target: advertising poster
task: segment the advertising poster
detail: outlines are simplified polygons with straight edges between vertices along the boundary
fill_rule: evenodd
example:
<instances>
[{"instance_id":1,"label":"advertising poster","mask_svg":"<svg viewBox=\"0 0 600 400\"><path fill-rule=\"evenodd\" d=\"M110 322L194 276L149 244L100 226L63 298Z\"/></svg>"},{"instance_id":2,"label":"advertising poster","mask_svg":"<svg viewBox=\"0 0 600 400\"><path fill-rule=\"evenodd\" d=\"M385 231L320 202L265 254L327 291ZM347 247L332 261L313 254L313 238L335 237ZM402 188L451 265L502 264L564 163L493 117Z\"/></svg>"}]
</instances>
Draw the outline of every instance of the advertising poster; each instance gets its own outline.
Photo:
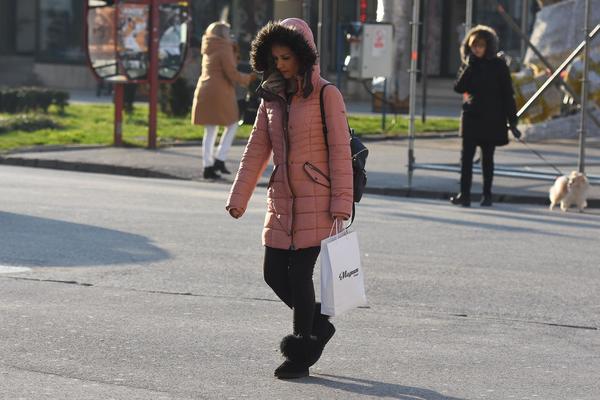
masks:
<instances>
[{"instance_id":1,"label":"advertising poster","mask_svg":"<svg viewBox=\"0 0 600 400\"><path fill-rule=\"evenodd\" d=\"M118 41L118 53L126 73L130 79L139 79L146 75L148 67L148 58L149 36L148 28L149 12L149 7L146 5L125 3L119 6L118 23L119 34Z\"/></svg>"},{"instance_id":2,"label":"advertising poster","mask_svg":"<svg viewBox=\"0 0 600 400\"><path fill-rule=\"evenodd\" d=\"M91 9L88 14L88 42L89 56L93 67L100 77L116 75L115 44L114 8L110 7L99 8Z\"/></svg>"}]
</instances>

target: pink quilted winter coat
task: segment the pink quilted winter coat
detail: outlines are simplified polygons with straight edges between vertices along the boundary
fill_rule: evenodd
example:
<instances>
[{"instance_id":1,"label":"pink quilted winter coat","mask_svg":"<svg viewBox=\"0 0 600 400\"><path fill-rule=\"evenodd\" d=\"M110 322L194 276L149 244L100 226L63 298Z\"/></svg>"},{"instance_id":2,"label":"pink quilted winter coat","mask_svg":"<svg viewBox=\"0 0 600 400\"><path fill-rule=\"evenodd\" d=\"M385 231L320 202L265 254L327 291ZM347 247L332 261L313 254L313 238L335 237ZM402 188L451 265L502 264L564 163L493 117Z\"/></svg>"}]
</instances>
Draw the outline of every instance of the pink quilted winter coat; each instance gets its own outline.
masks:
<instances>
[{"instance_id":1,"label":"pink quilted winter coat","mask_svg":"<svg viewBox=\"0 0 600 400\"><path fill-rule=\"evenodd\" d=\"M313 89L306 99L302 94L302 88L293 96L290 104L286 107L285 95L280 92L280 99L272 101L262 100L252 132L241 160L240 167L230 192L226 210L234 208L244 212L251 196L272 155L274 165L267 189L267 209L263 232L263 245L281 249L297 249L320 246L321 240L329 236L334 217L349 219L352 209L353 189L351 157L345 106L341 93L333 85L324 89L324 103L328 133L328 144L326 144L322 127L319 100L321 87L326 81L321 78L318 63L313 66L311 80ZM285 19L280 24L300 32L312 48L316 48L312 33L306 23L298 18Z\"/></svg>"}]
</instances>

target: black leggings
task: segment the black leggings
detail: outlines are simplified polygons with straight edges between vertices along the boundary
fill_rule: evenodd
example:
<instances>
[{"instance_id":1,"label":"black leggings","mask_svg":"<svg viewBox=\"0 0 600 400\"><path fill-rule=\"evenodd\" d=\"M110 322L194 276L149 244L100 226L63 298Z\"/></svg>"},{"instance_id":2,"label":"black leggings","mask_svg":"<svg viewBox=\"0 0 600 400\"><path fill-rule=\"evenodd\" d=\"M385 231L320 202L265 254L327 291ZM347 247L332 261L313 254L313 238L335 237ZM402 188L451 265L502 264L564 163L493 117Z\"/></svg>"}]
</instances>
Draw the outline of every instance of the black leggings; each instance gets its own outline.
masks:
<instances>
[{"instance_id":1,"label":"black leggings","mask_svg":"<svg viewBox=\"0 0 600 400\"><path fill-rule=\"evenodd\" d=\"M302 336L307 336L311 334L313 323L315 303L315 292L313 282L313 274L314 266L320 251L320 247L313 247L296 250L287 250L265 247L264 268L264 277L265 281L285 304L293 310L293 333Z\"/></svg>"},{"instance_id":2,"label":"black leggings","mask_svg":"<svg viewBox=\"0 0 600 400\"><path fill-rule=\"evenodd\" d=\"M470 196L472 179L473 158L475 154L476 148L478 145L481 149L481 160L483 180L483 195L487 196L491 196L492 185L494 170L494 157L495 145L491 144L478 144L471 140L467 140L463 139L462 146L461 169L461 192L466 197Z\"/></svg>"}]
</instances>

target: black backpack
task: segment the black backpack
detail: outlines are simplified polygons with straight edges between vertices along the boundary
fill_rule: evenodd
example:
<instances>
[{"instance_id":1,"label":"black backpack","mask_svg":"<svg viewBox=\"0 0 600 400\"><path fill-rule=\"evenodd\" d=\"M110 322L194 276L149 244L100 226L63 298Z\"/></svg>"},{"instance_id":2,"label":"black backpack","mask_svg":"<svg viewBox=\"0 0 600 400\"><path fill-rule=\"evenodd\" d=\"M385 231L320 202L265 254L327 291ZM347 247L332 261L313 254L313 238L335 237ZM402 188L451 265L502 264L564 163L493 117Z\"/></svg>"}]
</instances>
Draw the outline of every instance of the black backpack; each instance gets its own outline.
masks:
<instances>
[{"instance_id":1,"label":"black backpack","mask_svg":"<svg viewBox=\"0 0 600 400\"><path fill-rule=\"evenodd\" d=\"M353 222L355 214L355 208L354 203L360 202L367 183L367 174L365 168L368 155L368 150L360 140L354 133L354 130L348 125L348 129L350 137L350 145L352 160L353 176L353 206L351 223ZM320 110L324 136L326 145L328 145L327 136L328 131L325 120L325 112L323 104L323 95L325 87L330 85L335 86L330 83L326 83L321 87L320 96Z\"/></svg>"}]
</instances>

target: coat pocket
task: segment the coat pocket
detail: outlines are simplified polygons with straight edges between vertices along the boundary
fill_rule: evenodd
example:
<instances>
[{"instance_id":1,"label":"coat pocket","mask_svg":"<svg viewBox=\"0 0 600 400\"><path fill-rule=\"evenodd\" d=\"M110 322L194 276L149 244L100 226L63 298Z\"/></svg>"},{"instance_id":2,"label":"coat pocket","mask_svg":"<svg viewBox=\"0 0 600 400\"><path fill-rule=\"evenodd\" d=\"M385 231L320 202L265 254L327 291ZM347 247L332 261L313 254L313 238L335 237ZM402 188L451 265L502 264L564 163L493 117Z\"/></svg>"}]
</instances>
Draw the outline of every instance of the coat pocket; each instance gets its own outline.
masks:
<instances>
[{"instance_id":1,"label":"coat pocket","mask_svg":"<svg viewBox=\"0 0 600 400\"><path fill-rule=\"evenodd\" d=\"M270 177L267 188L270 188L274 182L274 181L279 165L275 165Z\"/></svg>"},{"instance_id":2,"label":"coat pocket","mask_svg":"<svg viewBox=\"0 0 600 400\"><path fill-rule=\"evenodd\" d=\"M330 180L328 176L319 169L310 163L306 161L304 165L304 170L312 180L316 183L329 188L330 186Z\"/></svg>"}]
</instances>

